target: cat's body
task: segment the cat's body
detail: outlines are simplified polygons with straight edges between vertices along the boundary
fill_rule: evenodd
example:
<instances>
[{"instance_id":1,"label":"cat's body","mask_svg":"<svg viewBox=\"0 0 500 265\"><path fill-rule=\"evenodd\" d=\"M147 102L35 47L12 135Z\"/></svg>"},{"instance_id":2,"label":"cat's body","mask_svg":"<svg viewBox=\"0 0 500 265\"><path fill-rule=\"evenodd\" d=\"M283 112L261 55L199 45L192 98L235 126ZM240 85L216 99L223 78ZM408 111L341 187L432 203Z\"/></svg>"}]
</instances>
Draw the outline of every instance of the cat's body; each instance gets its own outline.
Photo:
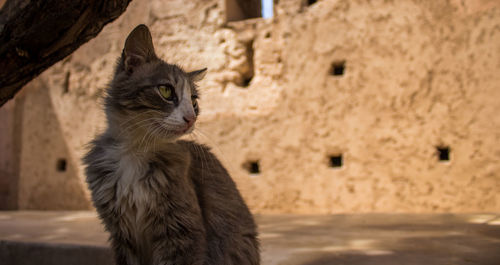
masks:
<instances>
[{"instance_id":1,"label":"cat's body","mask_svg":"<svg viewBox=\"0 0 500 265\"><path fill-rule=\"evenodd\" d=\"M142 24L132 32L127 40L124 51L106 98L107 130L91 143L92 148L85 158L87 179L94 204L109 234L117 265L190 265L259 264L259 256L256 227L252 216L228 173L207 147L192 142L176 140L179 136L191 130L198 113L197 92L193 82L199 80L204 70L186 73L176 66L167 64L155 56L149 32Z\"/></svg>"}]
</instances>

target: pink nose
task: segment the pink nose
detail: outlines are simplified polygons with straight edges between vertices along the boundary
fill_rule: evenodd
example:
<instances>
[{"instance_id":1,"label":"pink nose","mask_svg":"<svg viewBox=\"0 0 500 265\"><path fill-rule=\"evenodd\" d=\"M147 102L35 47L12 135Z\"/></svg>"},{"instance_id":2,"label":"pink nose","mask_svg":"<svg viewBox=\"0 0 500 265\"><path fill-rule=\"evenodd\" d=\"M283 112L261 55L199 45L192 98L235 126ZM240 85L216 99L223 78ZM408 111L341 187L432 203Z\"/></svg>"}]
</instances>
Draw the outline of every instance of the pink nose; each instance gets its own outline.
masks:
<instances>
[{"instance_id":1,"label":"pink nose","mask_svg":"<svg viewBox=\"0 0 500 265\"><path fill-rule=\"evenodd\" d=\"M194 116L185 116L184 115L183 120L187 123L188 127L191 127L194 123L196 119L196 117Z\"/></svg>"}]
</instances>

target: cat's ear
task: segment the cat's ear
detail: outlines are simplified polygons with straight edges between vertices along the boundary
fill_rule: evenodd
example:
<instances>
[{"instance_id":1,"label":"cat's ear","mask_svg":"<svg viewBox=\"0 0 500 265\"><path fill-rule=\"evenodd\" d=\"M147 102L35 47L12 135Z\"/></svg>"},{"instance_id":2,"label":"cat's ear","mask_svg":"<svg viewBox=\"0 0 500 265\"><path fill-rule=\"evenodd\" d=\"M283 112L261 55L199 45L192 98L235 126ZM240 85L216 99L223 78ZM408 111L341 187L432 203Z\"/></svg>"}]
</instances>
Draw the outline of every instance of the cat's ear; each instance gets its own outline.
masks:
<instances>
[{"instance_id":1,"label":"cat's ear","mask_svg":"<svg viewBox=\"0 0 500 265\"><path fill-rule=\"evenodd\" d=\"M136 27L129 35L126 40L123 52L123 58L124 62L125 70L130 73L134 71L134 69L141 65L150 61L156 57L152 40L151 34L147 26L143 24Z\"/></svg>"},{"instance_id":2,"label":"cat's ear","mask_svg":"<svg viewBox=\"0 0 500 265\"><path fill-rule=\"evenodd\" d=\"M204 68L199 70L193 71L188 73L189 78L194 82L196 82L200 81L205 77L207 70L207 68Z\"/></svg>"}]
</instances>

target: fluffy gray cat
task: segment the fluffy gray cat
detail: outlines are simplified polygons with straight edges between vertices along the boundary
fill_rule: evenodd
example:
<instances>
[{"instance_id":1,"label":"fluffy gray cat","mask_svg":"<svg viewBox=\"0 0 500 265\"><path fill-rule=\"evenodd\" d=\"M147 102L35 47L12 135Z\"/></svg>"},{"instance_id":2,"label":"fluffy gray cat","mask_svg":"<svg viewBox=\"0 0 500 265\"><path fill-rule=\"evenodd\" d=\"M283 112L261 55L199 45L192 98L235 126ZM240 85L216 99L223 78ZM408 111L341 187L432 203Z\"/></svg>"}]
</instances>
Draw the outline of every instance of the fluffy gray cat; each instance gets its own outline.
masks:
<instances>
[{"instance_id":1,"label":"fluffy gray cat","mask_svg":"<svg viewBox=\"0 0 500 265\"><path fill-rule=\"evenodd\" d=\"M105 109L108 128L91 143L91 149L85 158L87 180L94 204L110 236L111 245L118 265L188 265L260 264L256 227L254 220L229 174L207 147L193 142L177 140L181 136L192 131L199 112L197 101L198 95L195 83L204 77L206 69L186 73L180 67L166 63L156 56L150 32L145 25L139 25L128 36L119 62L105 98Z\"/></svg>"}]
</instances>

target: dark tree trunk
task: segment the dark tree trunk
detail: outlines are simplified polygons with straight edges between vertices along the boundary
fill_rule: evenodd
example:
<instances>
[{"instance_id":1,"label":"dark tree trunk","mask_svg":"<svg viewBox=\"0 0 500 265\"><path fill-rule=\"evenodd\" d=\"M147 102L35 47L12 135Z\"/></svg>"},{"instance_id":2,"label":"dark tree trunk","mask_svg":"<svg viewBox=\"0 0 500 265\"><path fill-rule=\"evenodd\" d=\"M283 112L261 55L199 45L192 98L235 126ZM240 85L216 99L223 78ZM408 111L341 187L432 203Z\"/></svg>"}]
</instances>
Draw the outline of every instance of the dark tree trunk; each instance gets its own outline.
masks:
<instances>
[{"instance_id":1,"label":"dark tree trunk","mask_svg":"<svg viewBox=\"0 0 500 265\"><path fill-rule=\"evenodd\" d=\"M10 99L27 83L49 67L70 54L80 46L96 36L106 24L120 16L126 9L131 0L7 0L0 12L0 106Z\"/></svg>"}]
</instances>

